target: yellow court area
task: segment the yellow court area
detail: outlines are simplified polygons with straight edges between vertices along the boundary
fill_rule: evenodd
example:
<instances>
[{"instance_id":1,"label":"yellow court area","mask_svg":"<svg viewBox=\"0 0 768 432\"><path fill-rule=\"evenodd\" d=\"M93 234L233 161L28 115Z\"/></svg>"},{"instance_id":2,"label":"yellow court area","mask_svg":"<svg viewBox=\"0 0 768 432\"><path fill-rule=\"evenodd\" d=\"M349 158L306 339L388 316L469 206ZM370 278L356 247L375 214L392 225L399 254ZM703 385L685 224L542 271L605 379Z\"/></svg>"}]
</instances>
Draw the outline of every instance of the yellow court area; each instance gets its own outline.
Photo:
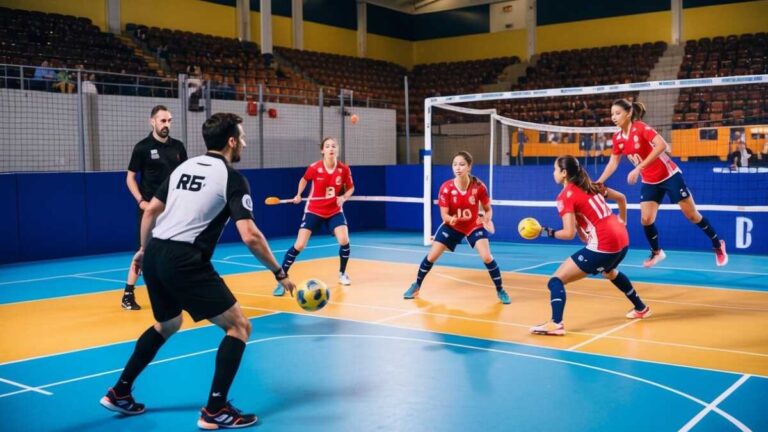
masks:
<instances>
[{"instance_id":1,"label":"yellow court area","mask_svg":"<svg viewBox=\"0 0 768 432\"><path fill-rule=\"evenodd\" d=\"M423 285L419 298L403 301L402 293L412 281L416 265L359 259L350 262L349 273L354 276L353 285L346 287L335 285L337 257L296 262L290 276L296 282L312 277L326 281L331 288L331 304L312 315L413 329L627 358L768 376L768 341L761 329L768 328L768 293L762 292L667 285L635 282L634 286L653 311L653 316L645 320L627 320L623 315L632 307L624 296L607 281L600 279L587 279L568 285L565 322L568 333L565 337L532 336L527 328L549 319L549 292L546 288L547 276L503 272L504 285L512 299L512 304L505 306L499 303L486 271L436 265ZM136 290L139 303L148 306L137 312L127 312L114 307L121 292L111 291L4 305L0 306L0 337L4 342L0 363L132 340L153 321L145 288ZM271 274L263 271L224 276L248 316L253 317L280 311L306 315L290 296L273 297L274 280ZM185 315L184 329L209 323L194 323Z\"/></svg>"}]
</instances>

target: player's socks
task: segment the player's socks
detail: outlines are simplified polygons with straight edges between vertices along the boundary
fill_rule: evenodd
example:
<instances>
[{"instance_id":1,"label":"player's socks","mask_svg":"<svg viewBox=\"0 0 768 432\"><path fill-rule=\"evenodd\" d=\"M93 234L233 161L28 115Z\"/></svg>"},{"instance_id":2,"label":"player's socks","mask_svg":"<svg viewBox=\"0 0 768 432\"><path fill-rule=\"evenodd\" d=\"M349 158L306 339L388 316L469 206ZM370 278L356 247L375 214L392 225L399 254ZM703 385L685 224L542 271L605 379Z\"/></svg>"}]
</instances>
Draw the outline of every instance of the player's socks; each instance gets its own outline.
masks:
<instances>
[{"instance_id":1,"label":"player's socks","mask_svg":"<svg viewBox=\"0 0 768 432\"><path fill-rule=\"evenodd\" d=\"M286 253L283 260L282 265L283 270L287 273L290 268L295 261L297 256L302 252L298 250L292 246Z\"/></svg>"},{"instance_id":2,"label":"player's socks","mask_svg":"<svg viewBox=\"0 0 768 432\"><path fill-rule=\"evenodd\" d=\"M423 281L427 274L431 270L433 263L429 261L427 257L425 257L422 262L419 269L416 280L416 284L420 287Z\"/></svg>"},{"instance_id":3,"label":"player's socks","mask_svg":"<svg viewBox=\"0 0 768 432\"><path fill-rule=\"evenodd\" d=\"M566 295L563 282L558 277L552 277L548 282L548 289L550 290L550 294L552 311L552 321L557 324L562 323L565 304L566 302Z\"/></svg>"},{"instance_id":4,"label":"player's socks","mask_svg":"<svg viewBox=\"0 0 768 432\"><path fill-rule=\"evenodd\" d=\"M659 246L658 231L654 223L649 225L644 225L643 227L645 235L651 247L652 251L657 251L661 248Z\"/></svg>"},{"instance_id":5,"label":"player's socks","mask_svg":"<svg viewBox=\"0 0 768 432\"><path fill-rule=\"evenodd\" d=\"M501 275L500 270L495 260L490 261L492 262L484 263L495 286L497 291L500 291L502 288L502 279Z\"/></svg>"},{"instance_id":6,"label":"player's socks","mask_svg":"<svg viewBox=\"0 0 768 432\"><path fill-rule=\"evenodd\" d=\"M133 353L129 359L119 379L113 388L117 395L122 396L130 393L134 381L143 370L153 359L160 348L165 342L165 338L152 327L149 327L138 339Z\"/></svg>"},{"instance_id":7,"label":"player's socks","mask_svg":"<svg viewBox=\"0 0 768 432\"><path fill-rule=\"evenodd\" d=\"M720 240L716 232L706 217L702 217L701 221L695 224L710 238L714 248L716 249L720 248Z\"/></svg>"},{"instance_id":8,"label":"player's socks","mask_svg":"<svg viewBox=\"0 0 768 432\"><path fill-rule=\"evenodd\" d=\"M235 376L239 367L245 347L245 343L241 340L231 336L227 335L223 339L217 352L215 370L208 401L206 408L209 412L217 412L226 405L228 393Z\"/></svg>"},{"instance_id":9,"label":"player's socks","mask_svg":"<svg viewBox=\"0 0 768 432\"><path fill-rule=\"evenodd\" d=\"M630 281L625 274L619 271L617 277L610 281L617 287L617 288L625 294L627 298L631 301L634 306L635 310L640 311L644 310L646 306L639 297L637 293L634 289Z\"/></svg>"},{"instance_id":10,"label":"player's socks","mask_svg":"<svg viewBox=\"0 0 768 432\"><path fill-rule=\"evenodd\" d=\"M347 264L349 259L350 253L350 244L348 243L345 245L341 245L339 249L340 265L340 270L339 270L341 274L345 274Z\"/></svg>"}]
</instances>

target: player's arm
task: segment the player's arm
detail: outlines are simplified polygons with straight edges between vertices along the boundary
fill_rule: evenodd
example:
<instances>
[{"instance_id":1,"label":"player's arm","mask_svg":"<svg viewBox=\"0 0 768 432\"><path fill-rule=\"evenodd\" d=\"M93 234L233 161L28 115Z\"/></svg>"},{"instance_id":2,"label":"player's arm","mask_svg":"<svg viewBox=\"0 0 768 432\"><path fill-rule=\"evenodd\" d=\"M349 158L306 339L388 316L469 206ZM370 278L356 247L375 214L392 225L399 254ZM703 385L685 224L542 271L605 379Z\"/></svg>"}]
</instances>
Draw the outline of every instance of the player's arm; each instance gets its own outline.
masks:
<instances>
[{"instance_id":1,"label":"player's arm","mask_svg":"<svg viewBox=\"0 0 768 432\"><path fill-rule=\"evenodd\" d=\"M345 191L345 193L338 197L337 198L337 205L340 207L351 197L354 192L354 186L351 186L350 188Z\"/></svg>"},{"instance_id":2,"label":"player's arm","mask_svg":"<svg viewBox=\"0 0 768 432\"><path fill-rule=\"evenodd\" d=\"M574 212L569 212L562 214L563 228L559 230L553 228L542 226L541 237L545 236L562 240L572 240L577 235L577 226Z\"/></svg>"},{"instance_id":3,"label":"player's arm","mask_svg":"<svg viewBox=\"0 0 768 432\"><path fill-rule=\"evenodd\" d=\"M277 261L272 252L266 239L253 220L248 218L237 220L236 225L238 231L243 242L249 249L256 259L271 271L274 275L277 281L285 287L292 296L296 286L288 279L287 275Z\"/></svg>"},{"instance_id":4,"label":"player's arm","mask_svg":"<svg viewBox=\"0 0 768 432\"><path fill-rule=\"evenodd\" d=\"M659 157L659 155L666 151L668 147L667 143L661 135L657 134L651 142L653 149L647 157L635 166L635 168L628 174L627 178L628 184L635 184L642 170Z\"/></svg>"},{"instance_id":5,"label":"player's arm","mask_svg":"<svg viewBox=\"0 0 768 432\"><path fill-rule=\"evenodd\" d=\"M131 264L134 272L138 275L141 274L141 270L143 266L143 259L145 247L151 238L151 233L157 218L165 209L165 203L156 197L153 197L149 203L143 202L145 205L140 227L140 248L136 253Z\"/></svg>"},{"instance_id":6,"label":"player's arm","mask_svg":"<svg viewBox=\"0 0 768 432\"><path fill-rule=\"evenodd\" d=\"M618 166L621 159L621 154L612 154L609 161L600 177L595 183L604 183L616 170Z\"/></svg>"},{"instance_id":7,"label":"player's arm","mask_svg":"<svg viewBox=\"0 0 768 432\"><path fill-rule=\"evenodd\" d=\"M605 197L616 202L618 206L619 210L619 217L621 222L626 225L627 203L626 196L622 193L617 191L610 188L606 188Z\"/></svg>"},{"instance_id":8,"label":"player's arm","mask_svg":"<svg viewBox=\"0 0 768 432\"><path fill-rule=\"evenodd\" d=\"M457 216L453 216L449 214L449 208L447 207L442 207L441 205L440 210L441 217L443 221L443 222L450 226L452 226L458 221L458 217Z\"/></svg>"},{"instance_id":9,"label":"player's arm","mask_svg":"<svg viewBox=\"0 0 768 432\"><path fill-rule=\"evenodd\" d=\"M481 209L482 207L483 213L482 215L483 221L481 222L486 223L492 221L493 211L491 206L490 201L486 204L481 204Z\"/></svg>"},{"instance_id":10,"label":"player's arm","mask_svg":"<svg viewBox=\"0 0 768 432\"><path fill-rule=\"evenodd\" d=\"M308 182L303 176L298 183L297 193L294 198L293 201L294 204L297 204L301 202L301 196L306 187L308 183Z\"/></svg>"},{"instance_id":11,"label":"player's arm","mask_svg":"<svg viewBox=\"0 0 768 432\"><path fill-rule=\"evenodd\" d=\"M136 177L137 173L128 169L126 177L126 184L131 194L134 198L141 209L145 210L148 204L143 200Z\"/></svg>"}]
</instances>

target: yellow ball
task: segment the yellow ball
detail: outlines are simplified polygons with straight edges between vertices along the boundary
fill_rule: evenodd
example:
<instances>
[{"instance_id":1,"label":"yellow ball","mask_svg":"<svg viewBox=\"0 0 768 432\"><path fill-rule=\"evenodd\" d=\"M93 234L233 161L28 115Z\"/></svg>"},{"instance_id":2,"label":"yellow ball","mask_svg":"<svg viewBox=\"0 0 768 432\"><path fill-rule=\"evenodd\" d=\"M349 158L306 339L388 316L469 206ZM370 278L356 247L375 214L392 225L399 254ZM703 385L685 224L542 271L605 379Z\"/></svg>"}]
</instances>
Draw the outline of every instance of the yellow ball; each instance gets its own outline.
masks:
<instances>
[{"instance_id":1,"label":"yellow ball","mask_svg":"<svg viewBox=\"0 0 768 432\"><path fill-rule=\"evenodd\" d=\"M542 228L538 221L532 217L528 217L521 220L518 225L518 231L522 238L529 240L537 238L540 234Z\"/></svg>"},{"instance_id":2,"label":"yellow ball","mask_svg":"<svg viewBox=\"0 0 768 432\"><path fill-rule=\"evenodd\" d=\"M299 306L304 310L312 312L322 309L328 302L330 298L330 293L326 284L322 281L318 279L308 279L299 284L296 291L296 300Z\"/></svg>"}]
</instances>

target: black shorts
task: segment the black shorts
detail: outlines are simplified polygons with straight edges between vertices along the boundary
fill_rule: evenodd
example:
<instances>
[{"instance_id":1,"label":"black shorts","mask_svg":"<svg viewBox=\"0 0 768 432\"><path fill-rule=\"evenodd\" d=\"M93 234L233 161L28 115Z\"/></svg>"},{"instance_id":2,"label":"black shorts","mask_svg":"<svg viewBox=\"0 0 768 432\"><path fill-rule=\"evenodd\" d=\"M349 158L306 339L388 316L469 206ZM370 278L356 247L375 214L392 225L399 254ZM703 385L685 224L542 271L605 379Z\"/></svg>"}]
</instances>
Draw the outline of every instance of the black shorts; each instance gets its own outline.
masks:
<instances>
[{"instance_id":1,"label":"black shorts","mask_svg":"<svg viewBox=\"0 0 768 432\"><path fill-rule=\"evenodd\" d=\"M212 318L226 311L236 303L236 299L223 280L214 269L209 260L202 258L202 252L191 244L167 240L151 239L145 250L143 273L155 319L159 322L165 322L179 315L183 309L187 311L195 321Z\"/></svg>"}]
</instances>

